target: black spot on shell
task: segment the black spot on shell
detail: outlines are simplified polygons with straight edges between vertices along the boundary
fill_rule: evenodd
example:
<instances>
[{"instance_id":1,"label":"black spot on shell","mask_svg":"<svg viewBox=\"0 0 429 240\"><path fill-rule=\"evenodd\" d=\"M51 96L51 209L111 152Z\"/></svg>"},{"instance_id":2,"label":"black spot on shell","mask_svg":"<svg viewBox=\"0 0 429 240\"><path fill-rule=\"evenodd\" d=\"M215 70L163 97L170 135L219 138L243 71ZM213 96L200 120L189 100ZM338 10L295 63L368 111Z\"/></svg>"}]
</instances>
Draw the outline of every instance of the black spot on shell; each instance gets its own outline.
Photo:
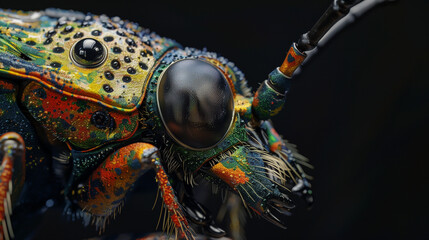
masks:
<instances>
[{"instance_id":1,"label":"black spot on shell","mask_svg":"<svg viewBox=\"0 0 429 240\"><path fill-rule=\"evenodd\" d=\"M125 37L123 36L126 36L124 32L122 30L118 30L116 33L117 33L117 35Z\"/></svg>"},{"instance_id":2,"label":"black spot on shell","mask_svg":"<svg viewBox=\"0 0 429 240\"><path fill-rule=\"evenodd\" d=\"M137 47L137 46L134 40L130 38L128 38L127 37L126 42L129 46L136 47Z\"/></svg>"},{"instance_id":3,"label":"black spot on shell","mask_svg":"<svg viewBox=\"0 0 429 240\"><path fill-rule=\"evenodd\" d=\"M63 34L66 34L72 32L74 29L74 27L69 25L68 26L67 25L61 33Z\"/></svg>"},{"instance_id":4,"label":"black spot on shell","mask_svg":"<svg viewBox=\"0 0 429 240\"><path fill-rule=\"evenodd\" d=\"M104 91L106 91L108 93L113 92L113 88L108 84L104 84L103 87Z\"/></svg>"},{"instance_id":5,"label":"black spot on shell","mask_svg":"<svg viewBox=\"0 0 429 240\"><path fill-rule=\"evenodd\" d=\"M114 78L114 74L113 74L109 71L105 71L104 74L105 78L109 80L113 80Z\"/></svg>"},{"instance_id":6,"label":"black spot on shell","mask_svg":"<svg viewBox=\"0 0 429 240\"><path fill-rule=\"evenodd\" d=\"M127 33L132 34L130 35L136 36L137 35L136 32L130 29L127 29Z\"/></svg>"},{"instance_id":7,"label":"black spot on shell","mask_svg":"<svg viewBox=\"0 0 429 240\"><path fill-rule=\"evenodd\" d=\"M63 53L64 52L64 48L60 47L55 47L53 50L54 53Z\"/></svg>"},{"instance_id":8,"label":"black spot on shell","mask_svg":"<svg viewBox=\"0 0 429 240\"><path fill-rule=\"evenodd\" d=\"M120 68L120 62L117 60L113 60L111 63L112 68L116 69L116 70Z\"/></svg>"},{"instance_id":9,"label":"black spot on shell","mask_svg":"<svg viewBox=\"0 0 429 240\"><path fill-rule=\"evenodd\" d=\"M91 26L91 22L85 21L83 23L82 21L81 27L86 27Z\"/></svg>"},{"instance_id":10,"label":"black spot on shell","mask_svg":"<svg viewBox=\"0 0 429 240\"><path fill-rule=\"evenodd\" d=\"M58 28L63 26L67 24L66 19L59 19L59 20L56 25L55 28Z\"/></svg>"},{"instance_id":11,"label":"black spot on shell","mask_svg":"<svg viewBox=\"0 0 429 240\"><path fill-rule=\"evenodd\" d=\"M122 52L121 48L117 47L113 47L113 52L117 54L121 53Z\"/></svg>"},{"instance_id":12,"label":"black spot on shell","mask_svg":"<svg viewBox=\"0 0 429 240\"><path fill-rule=\"evenodd\" d=\"M74 39L81 38L85 35L81 32L77 32L73 37Z\"/></svg>"},{"instance_id":13,"label":"black spot on shell","mask_svg":"<svg viewBox=\"0 0 429 240\"><path fill-rule=\"evenodd\" d=\"M60 63L56 62L52 62L50 65L51 67L55 68L59 68L63 65Z\"/></svg>"},{"instance_id":14,"label":"black spot on shell","mask_svg":"<svg viewBox=\"0 0 429 240\"><path fill-rule=\"evenodd\" d=\"M53 39L51 38L46 39L43 43L44 45L48 45L48 44L52 43Z\"/></svg>"},{"instance_id":15,"label":"black spot on shell","mask_svg":"<svg viewBox=\"0 0 429 240\"><path fill-rule=\"evenodd\" d=\"M128 52L133 53L136 51L131 47L129 46L128 45L127 50Z\"/></svg>"},{"instance_id":16,"label":"black spot on shell","mask_svg":"<svg viewBox=\"0 0 429 240\"><path fill-rule=\"evenodd\" d=\"M126 56L125 55L124 60L126 63L130 63L131 61L130 57Z\"/></svg>"},{"instance_id":17,"label":"black spot on shell","mask_svg":"<svg viewBox=\"0 0 429 240\"><path fill-rule=\"evenodd\" d=\"M53 36L57 33L55 30L50 30L44 35L48 38L51 38Z\"/></svg>"},{"instance_id":18,"label":"black spot on shell","mask_svg":"<svg viewBox=\"0 0 429 240\"><path fill-rule=\"evenodd\" d=\"M36 45L36 42L35 42L31 40L29 41L27 41L26 44L32 46Z\"/></svg>"},{"instance_id":19,"label":"black spot on shell","mask_svg":"<svg viewBox=\"0 0 429 240\"><path fill-rule=\"evenodd\" d=\"M107 36L103 38L105 42L110 42L114 40L115 39L111 36Z\"/></svg>"},{"instance_id":20,"label":"black spot on shell","mask_svg":"<svg viewBox=\"0 0 429 240\"><path fill-rule=\"evenodd\" d=\"M97 30L94 30L90 33L94 36L100 36L101 35L101 31Z\"/></svg>"},{"instance_id":21,"label":"black spot on shell","mask_svg":"<svg viewBox=\"0 0 429 240\"><path fill-rule=\"evenodd\" d=\"M127 69L127 72L130 74L135 74L136 72L136 70L134 68L130 67Z\"/></svg>"},{"instance_id":22,"label":"black spot on shell","mask_svg":"<svg viewBox=\"0 0 429 240\"><path fill-rule=\"evenodd\" d=\"M148 50L143 50L145 51L141 51L140 54L142 57L153 56L153 53L152 52Z\"/></svg>"},{"instance_id":23,"label":"black spot on shell","mask_svg":"<svg viewBox=\"0 0 429 240\"><path fill-rule=\"evenodd\" d=\"M107 23L103 24L103 26L104 27L111 30L115 29L115 27L110 23Z\"/></svg>"},{"instance_id":24,"label":"black spot on shell","mask_svg":"<svg viewBox=\"0 0 429 240\"><path fill-rule=\"evenodd\" d=\"M139 62L140 69L141 67L143 70L147 70L148 68L148 67L145 63L141 62Z\"/></svg>"},{"instance_id":25,"label":"black spot on shell","mask_svg":"<svg viewBox=\"0 0 429 240\"><path fill-rule=\"evenodd\" d=\"M123 76L122 81L126 83L131 82L131 80L132 80L130 76Z\"/></svg>"},{"instance_id":26,"label":"black spot on shell","mask_svg":"<svg viewBox=\"0 0 429 240\"><path fill-rule=\"evenodd\" d=\"M143 38L141 39L143 43L149 46L151 46L151 44L150 40L147 36L143 36L145 37L141 37Z\"/></svg>"}]
</instances>

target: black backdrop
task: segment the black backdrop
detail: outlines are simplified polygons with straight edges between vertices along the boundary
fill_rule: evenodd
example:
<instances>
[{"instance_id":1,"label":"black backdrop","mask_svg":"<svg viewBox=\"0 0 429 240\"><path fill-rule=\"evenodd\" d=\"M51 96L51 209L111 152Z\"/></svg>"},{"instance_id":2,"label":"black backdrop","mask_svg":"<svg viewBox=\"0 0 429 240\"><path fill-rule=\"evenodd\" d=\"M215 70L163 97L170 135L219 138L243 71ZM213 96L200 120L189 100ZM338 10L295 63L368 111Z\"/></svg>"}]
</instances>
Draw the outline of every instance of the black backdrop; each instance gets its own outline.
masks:
<instances>
[{"instance_id":1,"label":"black backdrop","mask_svg":"<svg viewBox=\"0 0 429 240\"><path fill-rule=\"evenodd\" d=\"M277 130L293 143L297 144L301 153L311 159L315 167L313 184L316 202L312 210L306 211L302 205L296 209L293 216L286 219L288 230L282 230L260 219L249 220L247 227L247 239L355 239L429 238L429 210L427 205L429 201L427 169L429 165L426 152L428 131L425 123L429 120L428 35L427 19L422 15L429 10L427 0L401 1L374 9L339 34L327 45L303 68L303 72L297 76L284 109L273 121ZM245 73L251 87L255 89L271 70L281 63L290 44L311 27L329 4L329 0L284 1L280 4L270 0L254 3L244 3L209 1L190 2L180 1L138 1L134 0L109 2L36 0L26 1L2 1L0 7L5 8L31 10L58 7L127 18L162 35L175 39L183 45L217 52L234 62ZM107 233L154 230L159 211L150 211L154 198L152 193L139 193L128 199L122 214L108 227ZM37 239L76 239L95 236L94 230L63 219L59 210L53 210L43 217L42 225L37 234Z\"/></svg>"}]
</instances>

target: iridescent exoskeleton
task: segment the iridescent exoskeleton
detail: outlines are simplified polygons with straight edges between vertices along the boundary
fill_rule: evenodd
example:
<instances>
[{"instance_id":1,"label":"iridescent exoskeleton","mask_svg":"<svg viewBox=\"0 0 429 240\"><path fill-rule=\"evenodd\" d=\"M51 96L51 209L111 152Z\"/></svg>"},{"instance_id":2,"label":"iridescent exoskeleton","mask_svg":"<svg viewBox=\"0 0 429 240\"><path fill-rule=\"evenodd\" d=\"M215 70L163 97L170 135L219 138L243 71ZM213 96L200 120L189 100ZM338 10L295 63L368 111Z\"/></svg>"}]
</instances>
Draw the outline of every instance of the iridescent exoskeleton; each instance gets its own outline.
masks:
<instances>
[{"instance_id":1,"label":"iridescent exoskeleton","mask_svg":"<svg viewBox=\"0 0 429 240\"><path fill-rule=\"evenodd\" d=\"M281 227L285 226L274 213L289 214L294 205L291 196L298 195L311 205L313 201L311 185L303 167L311 167L307 159L296 152L294 146L283 140L273 127L270 119L281 110L294 72L305 59L307 51L312 49L326 32L355 5L357 1L335 1L311 31L291 47L283 64L270 73L255 94L248 88L244 75L233 63L215 53L183 47L173 40L159 36L136 24L116 17L112 18L55 9L33 12L1 10L0 18L0 148L2 159L0 194L0 203L1 237L25 237L26 231L16 231L26 215L38 213L48 200L65 203L65 213L104 229L108 218L117 213L125 197L139 177L149 170L154 170L164 209L178 238L193 239L194 235L191 225L199 225L205 234L214 237L225 236L225 231L218 227L205 207L194 199L192 186L201 179L236 194L248 210Z\"/></svg>"}]
</instances>

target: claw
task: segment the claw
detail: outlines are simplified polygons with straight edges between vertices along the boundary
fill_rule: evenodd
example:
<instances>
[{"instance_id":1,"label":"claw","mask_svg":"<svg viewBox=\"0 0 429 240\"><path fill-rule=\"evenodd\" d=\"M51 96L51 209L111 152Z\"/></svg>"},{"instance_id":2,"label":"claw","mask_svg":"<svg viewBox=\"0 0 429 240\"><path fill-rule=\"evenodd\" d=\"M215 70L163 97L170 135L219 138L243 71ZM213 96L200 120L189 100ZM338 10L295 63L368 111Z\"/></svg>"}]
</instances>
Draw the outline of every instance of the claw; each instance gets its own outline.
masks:
<instances>
[{"instance_id":1,"label":"claw","mask_svg":"<svg viewBox=\"0 0 429 240\"><path fill-rule=\"evenodd\" d=\"M226 231L216 225L215 221L212 219L210 211L205 207L186 194L183 199L182 202L183 209L186 214L187 218L197 225L203 226L203 230L205 234L211 236L209 237L218 238L222 237L226 235Z\"/></svg>"},{"instance_id":2,"label":"claw","mask_svg":"<svg viewBox=\"0 0 429 240\"><path fill-rule=\"evenodd\" d=\"M268 206L270 206L270 208L274 209L280 213L286 215L290 216L291 215L290 210L294 208L295 206L290 199L287 198L283 199L272 198L267 201Z\"/></svg>"},{"instance_id":3,"label":"claw","mask_svg":"<svg viewBox=\"0 0 429 240\"><path fill-rule=\"evenodd\" d=\"M268 204L272 205L272 206L277 208L290 210L291 209L295 208L295 205L291 199L289 198L284 194L283 194L279 197L275 197L268 200Z\"/></svg>"},{"instance_id":4,"label":"claw","mask_svg":"<svg viewBox=\"0 0 429 240\"><path fill-rule=\"evenodd\" d=\"M205 225L207 222L207 210L206 212L203 206L202 206L197 202L191 198L189 197L184 197L182 201L183 210L184 210L189 220L198 225Z\"/></svg>"},{"instance_id":5,"label":"claw","mask_svg":"<svg viewBox=\"0 0 429 240\"><path fill-rule=\"evenodd\" d=\"M216 238L220 238L226 235L226 232L215 224L216 223L212 220L204 229L204 233L210 236L211 237Z\"/></svg>"},{"instance_id":6,"label":"claw","mask_svg":"<svg viewBox=\"0 0 429 240\"><path fill-rule=\"evenodd\" d=\"M292 192L301 197L305 200L310 209L314 201L312 194L311 185L305 178L303 179L299 179L297 184L292 188Z\"/></svg>"},{"instance_id":7,"label":"claw","mask_svg":"<svg viewBox=\"0 0 429 240\"><path fill-rule=\"evenodd\" d=\"M271 212L269 208L267 208L264 213L263 215L262 213L263 218L264 218L275 225L281 228L286 229L288 229L287 228L283 222L274 215Z\"/></svg>"}]
</instances>

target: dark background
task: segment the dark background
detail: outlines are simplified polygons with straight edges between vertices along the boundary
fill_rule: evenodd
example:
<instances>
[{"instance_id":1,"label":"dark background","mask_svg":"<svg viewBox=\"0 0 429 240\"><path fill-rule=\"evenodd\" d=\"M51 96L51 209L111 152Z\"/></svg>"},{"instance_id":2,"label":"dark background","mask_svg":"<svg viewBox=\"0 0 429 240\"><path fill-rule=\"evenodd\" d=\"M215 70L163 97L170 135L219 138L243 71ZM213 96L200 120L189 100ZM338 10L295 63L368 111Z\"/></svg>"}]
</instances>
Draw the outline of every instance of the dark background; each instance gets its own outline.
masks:
<instances>
[{"instance_id":1,"label":"dark background","mask_svg":"<svg viewBox=\"0 0 429 240\"><path fill-rule=\"evenodd\" d=\"M286 218L288 229L284 231L258 218L249 220L247 227L247 236L249 240L258 239L429 239L428 155L429 85L427 73L429 33L427 23L428 1L402 1L382 6L372 10L332 39L303 69L302 73L296 77L284 109L274 120L275 126L280 133L298 146L301 153L311 159L315 168L311 173L315 178L313 185L316 202L309 212L300 204L292 217ZM113 3L82 1L16 1L2 1L1 8L36 10L51 7L58 7L127 18L164 36L175 39L183 45L217 52L234 62L245 73L251 87L255 90L271 70L281 64L289 46L313 25L329 4L330 0L275 1L267 0L257 3L244 3L213 1L188 2L182 1L117 1ZM152 193L139 193L128 199L122 214L108 226L107 234L137 231L154 231L159 210L150 211L154 198ZM44 216L42 226L37 235L37 239L73 239L95 236L95 231L59 217L61 212L53 210Z\"/></svg>"}]
</instances>

